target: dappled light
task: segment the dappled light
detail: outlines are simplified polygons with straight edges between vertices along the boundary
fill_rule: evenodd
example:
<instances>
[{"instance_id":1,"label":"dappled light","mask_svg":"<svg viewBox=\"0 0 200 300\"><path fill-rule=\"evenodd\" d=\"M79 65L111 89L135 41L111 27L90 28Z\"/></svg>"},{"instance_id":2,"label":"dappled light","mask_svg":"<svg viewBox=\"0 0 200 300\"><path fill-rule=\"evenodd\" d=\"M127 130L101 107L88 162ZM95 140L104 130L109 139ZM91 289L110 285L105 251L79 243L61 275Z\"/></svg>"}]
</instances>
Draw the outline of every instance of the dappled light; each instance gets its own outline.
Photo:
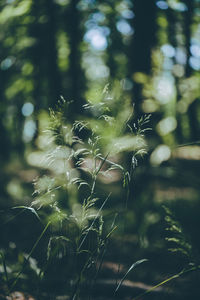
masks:
<instances>
[{"instance_id":1,"label":"dappled light","mask_svg":"<svg viewBox=\"0 0 200 300\"><path fill-rule=\"evenodd\" d=\"M105 50L107 47L107 42L106 37L104 33L101 29L102 28L97 28L95 29L91 29L87 32L85 36L85 40L91 43L92 47L97 50Z\"/></svg>"},{"instance_id":2,"label":"dappled light","mask_svg":"<svg viewBox=\"0 0 200 300\"><path fill-rule=\"evenodd\" d=\"M164 118L157 124L157 129L160 135L165 135L171 132L176 129L177 125L177 122L175 118L171 116L170 117Z\"/></svg>"},{"instance_id":3,"label":"dappled light","mask_svg":"<svg viewBox=\"0 0 200 300\"><path fill-rule=\"evenodd\" d=\"M119 21L118 21L116 25L119 32L120 32L125 35L131 35L133 34L133 30L129 24L129 22L128 24L125 20L121 20Z\"/></svg>"},{"instance_id":4,"label":"dappled light","mask_svg":"<svg viewBox=\"0 0 200 300\"><path fill-rule=\"evenodd\" d=\"M197 162L200 158L200 146L193 146L187 145L189 146L184 146L175 150L173 153L173 156L180 159L197 160Z\"/></svg>"},{"instance_id":5,"label":"dappled light","mask_svg":"<svg viewBox=\"0 0 200 300\"><path fill-rule=\"evenodd\" d=\"M171 151L170 148L166 145L159 145L153 152L151 155L150 160L152 164L156 166L157 165L159 165L164 161L170 160L169 159L171 155Z\"/></svg>"},{"instance_id":6,"label":"dappled light","mask_svg":"<svg viewBox=\"0 0 200 300\"><path fill-rule=\"evenodd\" d=\"M32 103L29 102L25 103L22 107L22 112L23 116L27 117L31 115L33 113L34 109L34 107Z\"/></svg>"},{"instance_id":7,"label":"dappled light","mask_svg":"<svg viewBox=\"0 0 200 300\"><path fill-rule=\"evenodd\" d=\"M129 300L186 300L199 298L200 244L199 234L200 218L200 35L200 0L1 0L0 5L0 131L1 135L0 160L1 167L0 180L0 299L5 300Z\"/></svg>"},{"instance_id":8,"label":"dappled light","mask_svg":"<svg viewBox=\"0 0 200 300\"><path fill-rule=\"evenodd\" d=\"M155 87L156 89L155 94L156 92L155 96L157 99L161 104L165 104L171 101L172 101L175 96L174 78L171 76L167 74L166 75L166 76L164 75L161 77L155 79Z\"/></svg>"},{"instance_id":9,"label":"dappled light","mask_svg":"<svg viewBox=\"0 0 200 300\"><path fill-rule=\"evenodd\" d=\"M24 124L23 134L23 138L25 142L30 142L32 140L36 130L36 126L35 121L31 120L26 120Z\"/></svg>"}]
</instances>

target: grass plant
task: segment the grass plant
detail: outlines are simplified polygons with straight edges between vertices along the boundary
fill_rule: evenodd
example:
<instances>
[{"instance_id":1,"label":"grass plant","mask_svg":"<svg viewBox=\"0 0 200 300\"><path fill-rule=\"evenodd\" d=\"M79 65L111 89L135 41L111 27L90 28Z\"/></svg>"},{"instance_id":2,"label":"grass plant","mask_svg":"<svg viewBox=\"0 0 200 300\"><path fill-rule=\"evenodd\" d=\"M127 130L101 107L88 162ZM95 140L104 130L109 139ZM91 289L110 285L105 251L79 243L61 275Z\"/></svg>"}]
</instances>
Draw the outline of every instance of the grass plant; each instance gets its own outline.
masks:
<instances>
[{"instance_id":1,"label":"grass plant","mask_svg":"<svg viewBox=\"0 0 200 300\"><path fill-rule=\"evenodd\" d=\"M104 227L104 209L110 200L113 191L99 195L99 179L103 176L109 179L116 172L120 174L122 189L126 190L127 196L131 177L131 171L137 162L137 156L143 155L146 150L144 135L145 129L141 127L148 122L149 116L143 117L133 129L129 123L130 117L130 108L127 102L122 105L122 100L114 101L107 85L102 94L103 101L96 103L89 102L84 107L87 117L77 119L72 125L68 120L67 115L68 104L62 97L55 109L50 109L48 127L40 133L40 139L45 138L47 142L44 148L45 155L41 164L45 174L34 181L34 198L30 206L21 205L13 208L20 211L14 216L17 217L26 210L35 216L44 228L14 278L8 279L9 275L6 268L5 260L3 260L6 280L9 284L10 293L16 289L20 278L23 278L24 269L28 267L30 260L43 237L45 241L46 254L37 272L39 285L37 293L47 293L47 290L55 296L60 293L66 293L70 299L81 299L83 285L89 287L87 298L91 297L90 293L95 283L105 255L107 242L117 227L114 220L109 228ZM128 169L121 164L123 152L130 152L132 156L132 166ZM133 264L127 273L136 265L144 261L140 261ZM119 289L125 277L118 284L115 291ZM61 291L51 289L51 285L56 286ZM59 272L60 276L55 279L55 272Z\"/></svg>"},{"instance_id":2,"label":"grass plant","mask_svg":"<svg viewBox=\"0 0 200 300\"><path fill-rule=\"evenodd\" d=\"M146 153L145 133L148 129L149 115L142 116L135 124L132 120L131 105L119 97L115 100L107 85L103 91L101 101L89 101L84 107L86 112L84 116L78 118L72 123L68 121L68 103L62 97L54 110L50 108L48 124L48 128L38 133L38 140L43 141L43 158L38 165L43 170L43 174L34 180L34 187L33 200L29 206L24 205L13 207L13 211L18 211L13 218L17 218L25 211L33 215L42 228L41 233L15 273L11 274L6 264L5 254L1 252L1 259L3 267L3 277L9 293L20 287L27 269L34 271L37 284L35 295L38 299L55 298L59 295L66 294L70 300L92 299L93 290L107 250L107 244L112 235L117 229L116 215L127 209L127 204L130 199L130 191L133 180L133 173L138 163L138 158ZM179 246L170 249L189 255L191 248L188 242L186 242L179 225L173 218L169 209L165 209L168 232L175 235L167 238L168 242L172 242ZM119 183L125 200L121 206L112 207L112 220L109 226L105 226L104 217L104 212L112 198L113 188L104 190L105 181L112 182L113 177L120 178ZM168 278L134 299L138 299L151 292L158 287L190 271L199 269L199 265L193 265ZM113 298L117 294L125 279L130 272L148 259L141 259L131 264L122 278L116 281L116 286L113 292ZM30 261L35 258L35 249L43 246L42 252L43 258L39 265ZM125 162L128 153L130 165ZM9 221L13 220L12 216Z\"/></svg>"}]
</instances>

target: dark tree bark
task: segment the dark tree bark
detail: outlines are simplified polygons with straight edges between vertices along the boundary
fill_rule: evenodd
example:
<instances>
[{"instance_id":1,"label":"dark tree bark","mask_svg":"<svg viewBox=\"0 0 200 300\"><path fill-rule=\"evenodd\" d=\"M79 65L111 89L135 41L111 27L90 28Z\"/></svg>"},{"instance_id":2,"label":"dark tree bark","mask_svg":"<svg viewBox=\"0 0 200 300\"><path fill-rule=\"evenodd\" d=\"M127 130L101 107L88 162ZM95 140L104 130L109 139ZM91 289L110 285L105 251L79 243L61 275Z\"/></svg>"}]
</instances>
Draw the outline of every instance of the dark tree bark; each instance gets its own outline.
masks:
<instances>
[{"instance_id":1,"label":"dark tree bark","mask_svg":"<svg viewBox=\"0 0 200 300\"><path fill-rule=\"evenodd\" d=\"M6 164L7 164L10 157L10 141L8 136L9 136L4 124L4 120L6 113L6 104L4 94L5 82L6 76L5 72L7 72L0 69L0 83L1 81L0 90L0 108L1 106L0 113L0 132L1 136L0 143L1 143L0 150L0 166L1 164L0 178L1 202L1 208L4 204L2 200L5 200L7 196L6 185L7 187L7 177L4 172L5 170Z\"/></svg>"},{"instance_id":2,"label":"dark tree bark","mask_svg":"<svg viewBox=\"0 0 200 300\"><path fill-rule=\"evenodd\" d=\"M71 1L65 13L66 21L66 30L69 40L70 49L69 60L69 67L67 77L66 85L67 89L67 93L66 98L73 101L70 106L71 116L73 120L73 114L78 114L83 113L84 95L83 96L84 91L85 79L84 73L81 66L81 57L82 53L80 48L83 36L83 31L81 28L81 12L79 11L77 6L80 0Z\"/></svg>"},{"instance_id":3,"label":"dark tree bark","mask_svg":"<svg viewBox=\"0 0 200 300\"><path fill-rule=\"evenodd\" d=\"M113 78L113 80L117 78L119 66L118 67L118 63L115 58L117 54L125 52L122 41L122 37L120 33L118 31L116 27L117 18L115 9L112 8L115 7L115 0L109 0L108 3L110 7L110 12L108 16L108 26L110 30L109 40L108 44L107 53L107 65L109 68L111 81ZM120 78L117 79L122 79L124 75L125 74L120 74Z\"/></svg>"},{"instance_id":4,"label":"dark tree bark","mask_svg":"<svg viewBox=\"0 0 200 300\"><path fill-rule=\"evenodd\" d=\"M42 25L39 20L40 20L41 14L43 11L41 3L41 1L33 1L32 3L31 12L31 16L33 20L33 21L29 26L28 30L29 36L33 38L34 42L33 46L29 49L27 54L30 58L31 61L33 65L33 69L32 78L34 84L33 95L32 93L33 100L35 103L35 109L36 113L40 108L44 108L48 105L46 100L47 99L43 97L43 87L42 87L44 80L44 75L43 58L44 54L43 37L43 29Z\"/></svg>"},{"instance_id":5,"label":"dark tree bark","mask_svg":"<svg viewBox=\"0 0 200 300\"><path fill-rule=\"evenodd\" d=\"M131 77L135 72L142 72L149 75L151 72L151 52L153 47L155 43L156 23L156 8L155 1L151 0L133 0L133 9L135 16L133 20L134 35L130 49L129 56L129 72ZM136 119L141 113L142 88L142 85L134 82L134 88L133 92L135 108L135 113Z\"/></svg>"},{"instance_id":6,"label":"dark tree bark","mask_svg":"<svg viewBox=\"0 0 200 300\"><path fill-rule=\"evenodd\" d=\"M176 28L177 20L176 12L171 8L169 7L166 12L166 16L168 21L168 29L167 27L168 33L168 38L169 42L174 48L175 49L179 46L177 40ZM183 137L182 126L182 120L181 115L177 112L176 114L177 126L175 134L176 134L176 138L178 143L184 143ZM181 99L181 95L179 87L180 81L180 80L176 75L175 77L175 81L177 96L177 102ZM173 59L173 64L177 63L176 62L175 56Z\"/></svg>"},{"instance_id":7,"label":"dark tree bark","mask_svg":"<svg viewBox=\"0 0 200 300\"><path fill-rule=\"evenodd\" d=\"M48 80L48 87L49 95L48 93L50 107L53 107L59 98L59 97L62 93L61 80L57 62L58 58L56 41L57 25L58 20L57 19L57 6L53 0L49 0L46 2L46 13L48 17L48 22L47 22L44 34L45 34L45 39L44 43L45 51L44 55L46 56L47 54L46 64L46 68Z\"/></svg>"},{"instance_id":8,"label":"dark tree bark","mask_svg":"<svg viewBox=\"0 0 200 300\"><path fill-rule=\"evenodd\" d=\"M194 10L194 0L185 0L185 4L187 5L187 9L184 14L184 23L185 43L187 57L186 66L186 78L188 78L192 75L193 71L189 63L189 60L191 55L190 50L192 33L192 29ZM197 108L199 104L198 98L197 100L196 98L190 106L189 105L188 113L190 129L190 137L191 141L199 140L200 128L197 116L198 109Z\"/></svg>"},{"instance_id":9,"label":"dark tree bark","mask_svg":"<svg viewBox=\"0 0 200 300\"><path fill-rule=\"evenodd\" d=\"M36 106L36 111L40 108L54 107L62 91L60 75L57 63L57 49L56 45L57 19L57 6L53 0L46 1L34 1L32 5L31 14L34 20L34 22L30 25L29 30L29 35L35 39L34 45L30 48L29 52L29 56L34 67L33 76L34 85L33 98L35 102ZM40 21L43 17L44 21Z\"/></svg>"}]
</instances>

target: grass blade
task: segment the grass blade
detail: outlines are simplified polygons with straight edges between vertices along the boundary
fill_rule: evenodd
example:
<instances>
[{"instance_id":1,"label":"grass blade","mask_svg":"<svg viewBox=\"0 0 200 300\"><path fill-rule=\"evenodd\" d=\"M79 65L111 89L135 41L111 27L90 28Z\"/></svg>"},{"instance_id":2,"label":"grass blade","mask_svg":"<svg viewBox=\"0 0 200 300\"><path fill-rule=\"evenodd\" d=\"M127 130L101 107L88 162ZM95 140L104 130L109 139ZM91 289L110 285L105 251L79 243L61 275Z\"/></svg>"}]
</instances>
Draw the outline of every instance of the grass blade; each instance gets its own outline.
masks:
<instances>
[{"instance_id":1,"label":"grass blade","mask_svg":"<svg viewBox=\"0 0 200 300\"><path fill-rule=\"evenodd\" d=\"M112 193L110 193L107 198L106 198L101 206L98 211L93 221L88 230L88 232L90 231L95 223L95 222L99 216L100 214L100 213L107 202L111 194ZM79 252L83 244L87 237L88 233L84 236L84 237L80 244L78 248L78 252Z\"/></svg>"},{"instance_id":2,"label":"grass blade","mask_svg":"<svg viewBox=\"0 0 200 300\"><path fill-rule=\"evenodd\" d=\"M166 279L158 284L154 286L148 290L132 299L133 300L137 300L146 295L147 294L151 293L153 291L159 287L179 277L186 273L193 271L199 270L200 268L200 266L196 266L191 268L187 270L185 270L185 269L174 275Z\"/></svg>"},{"instance_id":3,"label":"grass blade","mask_svg":"<svg viewBox=\"0 0 200 300\"><path fill-rule=\"evenodd\" d=\"M15 206L17 207L12 207L12 209L23 209L23 211L22 212L26 210L27 210L34 214L41 223L41 220L38 214L37 213L34 208L25 206Z\"/></svg>"},{"instance_id":4,"label":"grass blade","mask_svg":"<svg viewBox=\"0 0 200 300\"><path fill-rule=\"evenodd\" d=\"M106 161L109 154L109 152L102 160L97 170L96 171L96 176L97 176L103 166Z\"/></svg>"},{"instance_id":5,"label":"grass blade","mask_svg":"<svg viewBox=\"0 0 200 300\"><path fill-rule=\"evenodd\" d=\"M47 230L51 222L49 221L40 235L33 246L27 258L23 264L21 269L18 273L10 289L11 292L12 290L15 286L18 280L24 269L26 265L26 264L34 251L41 239Z\"/></svg>"},{"instance_id":6,"label":"grass blade","mask_svg":"<svg viewBox=\"0 0 200 300\"><path fill-rule=\"evenodd\" d=\"M134 263L133 263L126 273L120 281L119 284L118 283L116 290L115 288L115 293L116 293L122 284L127 275L129 274L132 269L133 269L138 265L146 261L148 261L148 259L143 259L138 261Z\"/></svg>"}]
</instances>

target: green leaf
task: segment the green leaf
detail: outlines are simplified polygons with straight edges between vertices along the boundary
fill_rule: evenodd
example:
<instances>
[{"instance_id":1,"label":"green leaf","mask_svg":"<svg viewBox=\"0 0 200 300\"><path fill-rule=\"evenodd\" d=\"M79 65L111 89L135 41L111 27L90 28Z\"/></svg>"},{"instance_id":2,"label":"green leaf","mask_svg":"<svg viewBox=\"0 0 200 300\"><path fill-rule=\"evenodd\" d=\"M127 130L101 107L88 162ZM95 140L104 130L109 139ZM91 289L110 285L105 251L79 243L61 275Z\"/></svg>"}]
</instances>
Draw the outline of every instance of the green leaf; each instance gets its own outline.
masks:
<instances>
[{"instance_id":1,"label":"green leaf","mask_svg":"<svg viewBox=\"0 0 200 300\"><path fill-rule=\"evenodd\" d=\"M127 275L131 272L130 271L140 264L144 262L148 261L148 259L143 259L138 261L134 263L133 263L126 273L120 281L115 291L115 293L116 293L122 284Z\"/></svg>"},{"instance_id":2,"label":"green leaf","mask_svg":"<svg viewBox=\"0 0 200 300\"><path fill-rule=\"evenodd\" d=\"M41 220L39 216L35 210L34 208L25 206L15 206L17 207L12 207L12 209L22 209L24 210L22 211L27 210L34 214L41 223Z\"/></svg>"}]
</instances>

